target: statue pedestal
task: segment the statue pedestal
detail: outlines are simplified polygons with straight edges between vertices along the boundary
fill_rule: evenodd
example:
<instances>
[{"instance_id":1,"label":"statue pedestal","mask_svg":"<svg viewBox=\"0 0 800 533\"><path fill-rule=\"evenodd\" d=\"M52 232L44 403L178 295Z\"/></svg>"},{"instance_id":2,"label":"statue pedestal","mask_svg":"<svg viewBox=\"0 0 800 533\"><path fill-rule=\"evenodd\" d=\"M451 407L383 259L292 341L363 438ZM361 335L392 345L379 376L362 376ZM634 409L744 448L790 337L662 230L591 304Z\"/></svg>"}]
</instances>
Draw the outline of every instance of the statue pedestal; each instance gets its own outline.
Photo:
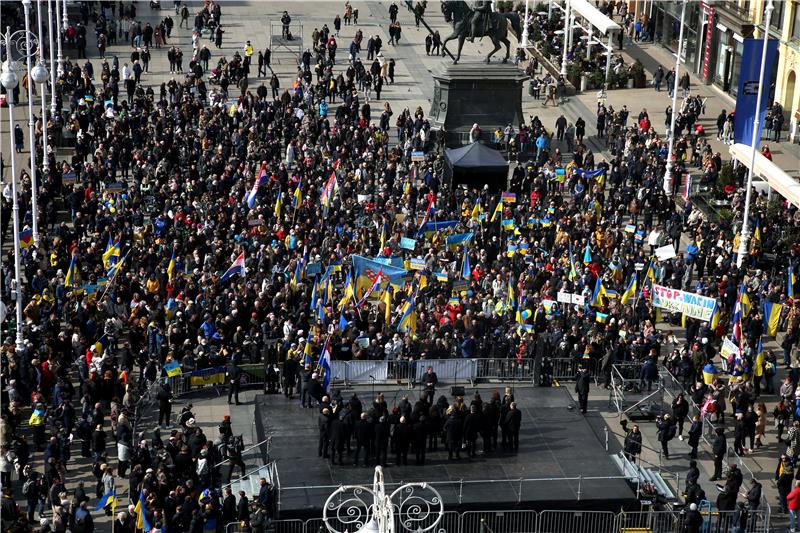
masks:
<instances>
[{"instance_id":1,"label":"statue pedestal","mask_svg":"<svg viewBox=\"0 0 800 533\"><path fill-rule=\"evenodd\" d=\"M502 130L510 123L518 129L523 120L521 101L524 81L529 77L512 63L474 63L444 64L433 75L435 86L429 118L433 127L437 129L444 126L447 133L447 147L456 147L469 143L469 132L476 122L482 130L482 140L493 142L493 133L498 127Z\"/></svg>"}]
</instances>

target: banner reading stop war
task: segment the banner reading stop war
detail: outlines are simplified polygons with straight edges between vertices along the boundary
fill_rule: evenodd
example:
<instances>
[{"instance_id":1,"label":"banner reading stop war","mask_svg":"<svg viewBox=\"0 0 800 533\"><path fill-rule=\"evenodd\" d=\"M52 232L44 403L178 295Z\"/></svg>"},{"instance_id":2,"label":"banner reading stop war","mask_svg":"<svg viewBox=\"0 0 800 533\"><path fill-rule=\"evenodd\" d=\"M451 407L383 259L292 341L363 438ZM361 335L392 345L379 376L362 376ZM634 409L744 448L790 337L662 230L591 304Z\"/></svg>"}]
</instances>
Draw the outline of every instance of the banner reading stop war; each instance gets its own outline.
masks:
<instances>
[{"instance_id":1,"label":"banner reading stop war","mask_svg":"<svg viewBox=\"0 0 800 533\"><path fill-rule=\"evenodd\" d=\"M716 305L715 299L684 291L658 285L653 285L652 298L652 305L656 307L676 313L684 313L689 317L696 318L705 321L709 321L713 315Z\"/></svg>"}]
</instances>

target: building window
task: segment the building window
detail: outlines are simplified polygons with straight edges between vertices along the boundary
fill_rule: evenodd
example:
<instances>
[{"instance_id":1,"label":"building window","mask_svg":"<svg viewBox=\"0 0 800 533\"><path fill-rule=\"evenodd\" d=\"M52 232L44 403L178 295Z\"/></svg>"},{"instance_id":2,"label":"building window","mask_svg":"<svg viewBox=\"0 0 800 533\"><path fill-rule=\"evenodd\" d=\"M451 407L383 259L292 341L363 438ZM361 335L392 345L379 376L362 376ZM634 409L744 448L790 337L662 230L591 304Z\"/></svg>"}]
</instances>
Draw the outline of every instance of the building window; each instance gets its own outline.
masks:
<instances>
[{"instance_id":1,"label":"building window","mask_svg":"<svg viewBox=\"0 0 800 533\"><path fill-rule=\"evenodd\" d=\"M785 10L785 0L775 0L773 6L774 4L774 9L771 18L770 22L770 26L777 29L782 29L782 23L783 17Z\"/></svg>"},{"instance_id":2,"label":"building window","mask_svg":"<svg viewBox=\"0 0 800 533\"><path fill-rule=\"evenodd\" d=\"M800 3L796 2L792 4L794 13L793 12L791 38L795 40L800 40Z\"/></svg>"}]
</instances>

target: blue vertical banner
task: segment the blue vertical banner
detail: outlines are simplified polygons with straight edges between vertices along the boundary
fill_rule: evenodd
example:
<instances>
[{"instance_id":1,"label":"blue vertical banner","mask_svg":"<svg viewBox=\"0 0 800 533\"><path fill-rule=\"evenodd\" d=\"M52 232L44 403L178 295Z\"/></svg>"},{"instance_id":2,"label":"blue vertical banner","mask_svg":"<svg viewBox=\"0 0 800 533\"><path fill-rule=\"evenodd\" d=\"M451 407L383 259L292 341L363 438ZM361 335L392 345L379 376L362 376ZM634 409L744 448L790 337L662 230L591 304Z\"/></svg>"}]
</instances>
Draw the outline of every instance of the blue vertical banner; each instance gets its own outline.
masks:
<instances>
[{"instance_id":1,"label":"blue vertical banner","mask_svg":"<svg viewBox=\"0 0 800 533\"><path fill-rule=\"evenodd\" d=\"M734 130L734 141L750 146L752 141L753 125L756 110L763 45L763 39L744 39L737 97L735 107ZM769 89L775 64L779 40L769 39L767 45L767 50L764 74L765 85L762 94L761 108L759 112L759 130L756 139L756 147L759 145L769 98Z\"/></svg>"}]
</instances>

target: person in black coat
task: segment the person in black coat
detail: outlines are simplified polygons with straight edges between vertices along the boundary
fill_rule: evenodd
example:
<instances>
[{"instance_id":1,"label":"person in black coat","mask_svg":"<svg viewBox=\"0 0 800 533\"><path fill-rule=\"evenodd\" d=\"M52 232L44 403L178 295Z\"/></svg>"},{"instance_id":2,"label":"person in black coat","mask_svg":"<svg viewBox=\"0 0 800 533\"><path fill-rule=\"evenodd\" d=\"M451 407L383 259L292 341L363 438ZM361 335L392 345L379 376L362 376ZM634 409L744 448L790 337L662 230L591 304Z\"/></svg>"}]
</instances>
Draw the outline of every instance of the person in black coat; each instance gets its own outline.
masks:
<instances>
[{"instance_id":1,"label":"person in black coat","mask_svg":"<svg viewBox=\"0 0 800 533\"><path fill-rule=\"evenodd\" d=\"M470 458L475 457L476 453L476 447L477 439L481 429L482 423L482 414L478 409L477 405L470 405L470 412L466 417L464 423L464 436L466 443L466 449L467 453Z\"/></svg>"},{"instance_id":2,"label":"person in black coat","mask_svg":"<svg viewBox=\"0 0 800 533\"><path fill-rule=\"evenodd\" d=\"M463 422L460 413L457 409L451 407L448 411L444 427L446 435L446 441L448 452L448 458L452 461L454 453L457 459L460 459L460 454L463 426Z\"/></svg>"},{"instance_id":3,"label":"person in black coat","mask_svg":"<svg viewBox=\"0 0 800 533\"><path fill-rule=\"evenodd\" d=\"M332 465L336 464L336 458L337 452L339 457L339 464L343 464L343 460L342 458L344 447L345 429L345 425L340 416L340 409L336 408L333 415L330 420L329 430L330 440L330 461Z\"/></svg>"},{"instance_id":4,"label":"person in black coat","mask_svg":"<svg viewBox=\"0 0 800 533\"><path fill-rule=\"evenodd\" d=\"M714 472L709 481L716 481L722 476L722 463L725 457L727 450L727 442L723 428L716 428L716 435L712 444L712 452L714 456Z\"/></svg>"},{"instance_id":5,"label":"person in black coat","mask_svg":"<svg viewBox=\"0 0 800 533\"><path fill-rule=\"evenodd\" d=\"M283 384L285 397L292 400L299 369L299 363L297 359L293 358L289 358L284 362L283 369Z\"/></svg>"},{"instance_id":6,"label":"person in black coat","mask_svg":"<svg viewBox=\"0 0 800 533\"><path fill-rule=\"evenodd\" d=\"M741 413L736 413L736 419L734 427L734 452L742 456L744 453L744 444L747 433L746 426L744 419L744 415Z\"/></svg>"},{"instance_id":7,"label":"person in black coat","mask_svg":"<svg viewBox=\"0 0 800 533\"><path fill-rule=\"evenodd\" d=\"M702 434L702 423L699 415L694 415L691 425L688 432L688 445L691 447L690 458L695 459L697 458L697 449L699 445Z\"/></svg>"},{"instance_id":8,"label":"person in black coat","mask_svg":"<svg viewBox=\"0 0 800 533\"><path fill-rule=\"evenodd\" d=\"M511 402L509 411L506 414L504 420L504 425L508 431L509 439L509 446L514 450L512 451L517 452L519 447L519 432L521 425L521 413L517 408L516 402Z\"/></svg>"},{"instance_id":9,"label":"person in black coat","mask_svg":"<svg viewBox=\"0 0 800 533\"><path fill-rule=\"evenodd\" d=\"M250 512L249 501L244 491L239 491L239 500L237 506L237 511L236 520L240 522L245 520L249 522L250 518Z\"/></svg>"},{"instance_id":10,"label":"person in black coat","mask_svg":"<svg viewBox=\"0 0 800 533\"><path fill-rule=\"evenodd\" d=\"M407 465L409 447L413 437L412 432L413 432L408 420L405 416L401 416L399 423L395 428L392 437L394 441L396 460L396 465Z\"/></svg>"},{"instance_id":11,"label":"person in black coat","mask_svg":"<svg viewBox=\"0 0 800 533\"><path fill-rule=\"evenodd\" d=\"M483 443L483 452L485 454L497 448L497 433L499 421L499 414L500 410L497 401L494 397L492 400L483 404L483 422L481 431Z\"/></svg>"},{"instance_id":12,"label":"person in black coat","mask_svg":"<svg viewBox=\"0 0 800 533\"><path fill-rule=\"evenodd\" d=\"M677 433L679 440L683 440L683 427L689 411L689 405L683 393L681 391L672 403L672 414L677 424Z\"/></svg>"},{"instance_id":13,"label":"person in black coat","mask_svg":"<svg viewBox=\"0 0 800 533\"><path fill-rule=\"evenodd\" d=\"M587 367L582 367L579 371L576 377L575 392L577 393L581 412L584 414L587 412L588 400L588 396L590 388L590 384L591 376Z\"/></svg>"},{"instance_id":14,"label":"person in black coat","mask_svg":"<svg viewBox=\"0 0 800 533\"><path fill-rule=\"evenodd\" d=\"M664 458L669 459L669 455L668 442L674 438L676 431L676 426L675 422L671 416L667 414L662 418L658 419L656 424L658 429L658 441L661 443L662 451Z\"/></svg>"},{"instance_id":15,"label":"person in black coat","mask_svg":"<svg viewBox=\"0 0 800 533\"><path fill-rule=\"evenodd\" d=\"M388 455L388 451L390 436L390 426L386 416L381 416L374 427L375 457L377 463L384 467L386 466Z\"/></svg>"},{"instance_id":16,"label":"person in black coat","mask_svg":"<svg viewBox=\"0 0 800 533\"><path fill-rule=\"evenodd\" d=\"M624 452L629 461L635 462L637 456L641 453L642 447L642 436L638 425L634 424L631 430L626 435L624 441Z\"/></svg>"},{"instance_id":17,"label":"person in black coat","mask_svg":"<svg viewBox=\"0 0 800 533\"><path fill-rule=\"evenodd\" d=\"M356 441L356 449L352 465L357 466L361 450L364 449L364 466L367 466L372 453L372 447L373 433L372 428L369 422L367 413L362 413L360 419L355 423L354 430Z\"/></svg>"},{"instance_id":18,"label":"person in black coat","mask_svg":"<svg viewBox=\"0 0 800 533\"><path fill-rule=\"evenodd\" d=\"M230 487L226 487L224 490L224 495L222 507L222 518L226 524L236 521L237 517L237 504L236 497L233 495Z\"/></svg>"},{"instance_id":19,"label":"person in black coat","mask_svg":"<svg viewBox=\"0 0 800 533\"><path fill-rule=\"evenodd\" d=\"M428 432L428 422L427 418L423 413L417 420L417 421L413 426L413 446L415 454L415 464L422 467L425 463Z\"/></svg>"},{"instance_id":20,"label":"person in black coat","mask_svg":"<svg viewBox=\"0 0 800 533\"><path fill-rule=\"evenodd\" d=\"M319 433L318 448L318 457L329 458L330 428L331 413L328 407L322 409L322 410L318 417L318 429Z\"/></svg>"},{"instance_id":21,"label":"person in black coat","mask_svg":"<svg viewBox=\"0 0 800 533\"><path fill-rule=\"evenodd\" d=\"M699 533L703 523L703 518L700 512L698 511L696 502L689 505L689 511L686 513L683 521L685 533Z\"/></svg>"}]
</instances>

